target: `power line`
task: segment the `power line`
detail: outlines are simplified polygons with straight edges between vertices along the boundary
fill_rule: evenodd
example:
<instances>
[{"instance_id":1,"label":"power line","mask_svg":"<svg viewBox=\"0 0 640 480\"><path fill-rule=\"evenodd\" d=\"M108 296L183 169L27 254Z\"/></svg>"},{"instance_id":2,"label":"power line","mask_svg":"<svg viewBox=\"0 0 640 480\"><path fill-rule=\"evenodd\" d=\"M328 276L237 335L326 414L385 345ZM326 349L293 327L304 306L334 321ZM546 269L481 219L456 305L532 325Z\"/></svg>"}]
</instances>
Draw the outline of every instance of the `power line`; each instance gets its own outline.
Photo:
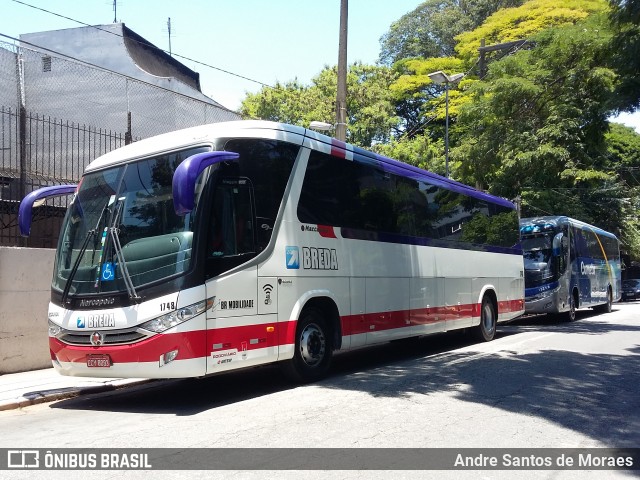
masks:
<instances>
[{"instance_id":1,"label":"power line","mask_svg":"<svg viewBox=\"0 0 640 480\"><path fill-rule=\"evenodd\" d=\"M277 89L275 87L260 81L232 72L192 58L175 53L172 53L160 48L156 47L159 50L171 56L176 57L228 74L260 85L272 89ZM20 0L12 0L13 2L50 14L79 24L88 27L122 38L124 36L109 30L103 29L97 26L88 24L86 23L58 13L36 6L32 5ZM131 39L145 46L149 46L146 43Z\"/></svg>"},{"instance_id":2,"label":"power line","mask_svg":"<svg viewBox=\"0 0 640 480\"><path fill-rule=\"evenodd\" d=\"M74 57L39 45L4 34L0 32L0 36L32 47L43 51L51 53L59 57L68 59L74 62L124 78L133 81L143 83L173 94L193 100L198 100L198 99L182 93L174 91L158 85L148 83L136 78L111 70ZM215 107L228 112L237 114L238 112L227 108L215 101Z\"/></svg>"}]
</instances>

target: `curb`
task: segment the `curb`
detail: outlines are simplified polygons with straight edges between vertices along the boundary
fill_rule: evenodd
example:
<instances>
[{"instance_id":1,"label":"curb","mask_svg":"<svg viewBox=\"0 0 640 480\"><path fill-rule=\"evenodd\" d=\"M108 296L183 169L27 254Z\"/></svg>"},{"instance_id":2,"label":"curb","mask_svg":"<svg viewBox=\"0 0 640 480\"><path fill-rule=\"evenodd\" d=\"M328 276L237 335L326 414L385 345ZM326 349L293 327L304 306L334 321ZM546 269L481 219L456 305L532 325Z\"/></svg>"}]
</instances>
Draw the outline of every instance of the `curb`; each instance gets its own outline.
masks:
<instances>
[{"instance_id":1,"label":"curb","mask_svg":"<svg viewBox=\"0 0 640 480\"><path fill-rule=\"evenodd\" d=\"M100 385L94 385L78 387L70 387L32 392L9 400L0 400L0 411L16 409L38 404L68 399L84 395L109 392L133 386L151 382L154 380L148 379L140 380L120 380Z\"/></svg>"}]
</instances>

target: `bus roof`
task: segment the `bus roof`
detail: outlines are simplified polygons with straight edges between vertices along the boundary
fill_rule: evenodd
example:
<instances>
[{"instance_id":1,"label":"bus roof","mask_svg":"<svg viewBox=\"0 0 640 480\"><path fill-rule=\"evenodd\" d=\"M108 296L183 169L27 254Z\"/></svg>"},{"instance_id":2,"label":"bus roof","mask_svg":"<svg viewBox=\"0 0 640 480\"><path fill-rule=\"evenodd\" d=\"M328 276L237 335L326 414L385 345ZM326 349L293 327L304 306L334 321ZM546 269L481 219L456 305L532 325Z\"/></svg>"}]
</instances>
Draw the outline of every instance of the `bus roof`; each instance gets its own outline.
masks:
<instances>
[{"instance_id":1,"label":"bus roof","mask_svg":"<svg viewBox=\"0 0 640 480\"><path fill-rule=\"evenodd\" d=\"M360 156L376 163L385 171L418 180L426 180L430 183L453 191L512 209L516 206L506 199L488 194L469 186L416 167L337 140L312 130L303 127L274 122L257 120L240 120L203 125L175 131L144 139L114 150L92 161L86 168L86 172L94 171L165 152L178 150L198 144L212 143L216 138L237 135L241 129L248 135L264 136L266 131L274 131L306 137L334 148L352 151L355 158Z\"/></svg>"},{"instance_id":2,"label":"bus roof","mask_svg":"<svg viewBox=\"0 0 640 480\"><path fill-rule=\"evenodd\" d=\"M560 215L562 216L545 216L522 218L520 221L521 228L523 226L541 224L549 224L555 226L571 225L578 228L582 229L586 228L596 232L601 235L608 236L617 239L616 235L600 228L579 220L566 216Z\"/></svg>"}]
</instances>

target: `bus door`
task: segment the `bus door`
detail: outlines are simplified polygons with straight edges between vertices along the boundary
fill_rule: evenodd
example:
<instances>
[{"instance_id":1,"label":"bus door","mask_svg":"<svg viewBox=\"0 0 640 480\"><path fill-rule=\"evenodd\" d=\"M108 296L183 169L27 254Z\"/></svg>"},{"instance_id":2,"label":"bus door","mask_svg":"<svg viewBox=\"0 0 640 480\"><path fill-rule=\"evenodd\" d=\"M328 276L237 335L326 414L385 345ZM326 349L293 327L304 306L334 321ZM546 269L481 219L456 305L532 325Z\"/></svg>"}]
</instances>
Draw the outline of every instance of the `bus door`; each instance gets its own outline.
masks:
<instances>
[{"instance_id":1,"label":"bus door","mask_svg":"<svg viewBox=\"0 0 640 480\"><path fill-rule=\"evenodd\" d=\"M558 299L568 299L571 291L572 274L571 267L572 260L575 256L575 249L572 245L571 239L573 235L570 236L569 229L565 228L562 232L556 233L552 240L552 258L554 274L554 278L558 279L559 288Z\"/></svg>"},{"instance_id":2,"label":"bus door","mask_svg":"<svg viewBox=\"0 0 640 480\"><path fill-rule=\"evenodd\" d=\"M214 307L207 312L207 373L238 367L238 363L245 362L249 357L248 351L262 339L253 329L257 316L257 265L228 274L226 273L250 260L256 255L256 227L253 191L250 179L242 177L218 179L214 189L210 218L206 223L207 233L206 254L207 298L214 298Z\"/></svg>"}]
</instances>

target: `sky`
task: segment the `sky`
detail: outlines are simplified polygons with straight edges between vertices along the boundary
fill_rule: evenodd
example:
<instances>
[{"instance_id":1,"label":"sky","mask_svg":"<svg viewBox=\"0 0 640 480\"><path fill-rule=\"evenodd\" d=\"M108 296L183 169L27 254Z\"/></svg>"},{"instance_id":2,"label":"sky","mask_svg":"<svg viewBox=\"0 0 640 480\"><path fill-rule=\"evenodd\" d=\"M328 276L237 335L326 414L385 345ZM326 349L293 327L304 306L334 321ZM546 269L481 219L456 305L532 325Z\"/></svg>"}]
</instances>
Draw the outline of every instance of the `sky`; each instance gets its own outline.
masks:
<instances>
[{"instance_id":1,"label":"sky","mask_svg":"<svg viewBox=\"0 0 640 480\"><path fill-rule=\"evenodd\" d=\"M202 92L231 110L238 109L246 94L258 92L262 86L297 80L306 86L325 66L337 64L340 11L340 0L117 0L115 14L112 0L0 0L0 33L18 38L19 34L79 27L83 24L96 25L113 23L114 18L157 46L168 51L170 38L171 52L206 64L211 67L177 57L181 62L200 74ZM425 0L350 0L348 20L348 64L357 61L372 65L377 61L380 50L380 37L386 33L392 23L421 4ZM640 112L630 115L625 113L616 120L640 131ZM29 5L53 12L48 14ZM168 34L169 18L171 23L171 38Z\"/></svg>"},{"instance_id":2,"label":"sky","mask_svg":"<svg viewBox=\"0 0 640 480\"><path fill-rule=\"evenodd\" d=\"M340 10L340 0L117 0L116 19L161 49L169 51L168 19L171 19L171 52L256 81L254 82L179 58L182 63L200 73L202 92L228 108L238 109L247 92L257 93L262 86L259 82L272 85L297 79L305 85L327 65L337 65ZM349 0L348 63L356 61L372 64L378 59L380 48L379 38L388 31L391 23L417 7L423 0ZM0 0L0 33L18 38L19 34L80 27L79 23L38 10L12 0ZM92 25L114 23L113 0L19 0L25 3Z\"/></svg>"}]
</instances>

